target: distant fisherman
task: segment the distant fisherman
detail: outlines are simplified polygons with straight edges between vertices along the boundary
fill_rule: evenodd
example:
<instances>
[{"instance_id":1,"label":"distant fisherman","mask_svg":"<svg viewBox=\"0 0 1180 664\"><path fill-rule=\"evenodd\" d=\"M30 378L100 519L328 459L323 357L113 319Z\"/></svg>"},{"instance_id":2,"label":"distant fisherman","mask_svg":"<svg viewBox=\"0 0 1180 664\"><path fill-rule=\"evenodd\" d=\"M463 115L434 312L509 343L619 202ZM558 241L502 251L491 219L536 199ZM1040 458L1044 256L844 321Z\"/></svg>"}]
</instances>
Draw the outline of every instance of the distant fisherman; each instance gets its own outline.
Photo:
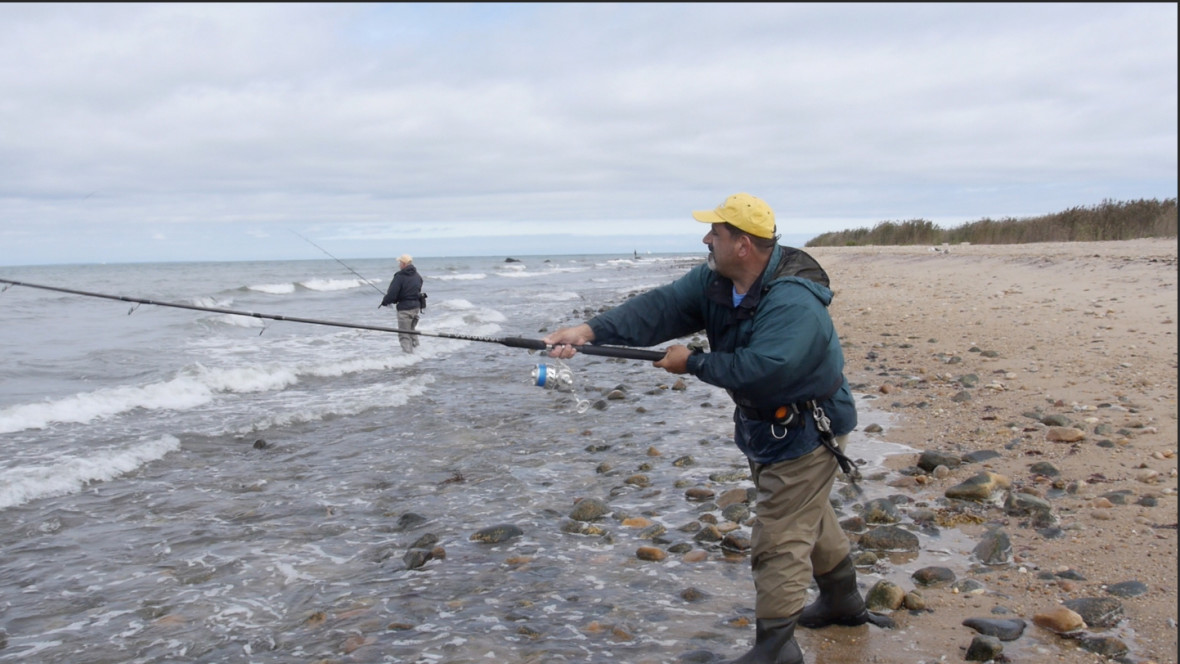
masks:
<instances>
[{"instance_id":1,"label":"distant fisherman","mask_svg":"<svg viewBox=\"0 0 1180 664\"><path fill-rule=\"evenodd\" d=\"M408 254L402 254L398 259L400 269L395 274L379 307L396 304L398 326L399 330L415 331L419 320L424 296L422 292L423 278L412 263L412 257ZM399 334L399 341L404 352L412 354L419 343L419 336L415 334Z\"/></svg>"}]
</instances>

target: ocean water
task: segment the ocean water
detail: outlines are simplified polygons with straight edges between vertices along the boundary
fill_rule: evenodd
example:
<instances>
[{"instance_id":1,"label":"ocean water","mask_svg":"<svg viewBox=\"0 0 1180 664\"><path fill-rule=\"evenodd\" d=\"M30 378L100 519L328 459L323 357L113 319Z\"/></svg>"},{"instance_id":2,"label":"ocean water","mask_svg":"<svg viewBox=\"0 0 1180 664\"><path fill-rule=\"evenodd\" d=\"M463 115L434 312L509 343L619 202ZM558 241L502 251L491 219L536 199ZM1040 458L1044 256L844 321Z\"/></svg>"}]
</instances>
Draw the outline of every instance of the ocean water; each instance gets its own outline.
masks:
<instances>
[{"instance_id":1,"label":"ocean water","mask_svg":"<svg viewBox=\"0 0 1180 664\"><path fill-rule=\"evenodd\" d=\"M748 560L703 543L710 559L689 565L672 553L662 563L638 560L637 548L693 541L683 529L710 506L684 500L686 487L745 488L748 481L711 481L710 475L744 471L746 462L731 444L731 404L724 392L687 376L685 390L668 389L677 379L645 362L579 355L564 362L500 344L423 336L417 354L403 354L395 334L122 302L15 286L0 292L0 613L0 662L672 662L685 652L705 649L727 658L744 653L754 633L731 625L753 615ZM418 259L430 303L418 329L428 334L536 338L682 274L702 256L581 256ZM0 267L0 278L162 302L396 328L393 309L377 308L396 261L352 261L312 260L280 262ZM615 511L593 535L568 533L568 514L581 498L604 499ZM531 377L538 364L570 370L574 383L570 393L537 387ZM879 441L867 446L857 430L850 452L874 465L891 449ZM521 535L496 544L471 539L478 530L503 524L519 528ZM404 556L424 539L437 555L420 567L408 567ZM664 534L622 523L622 515L642 517ZM882 416L862 404L860 428ZM620 386L625 399L603 398Z\"/></svg>"}]
</instances>

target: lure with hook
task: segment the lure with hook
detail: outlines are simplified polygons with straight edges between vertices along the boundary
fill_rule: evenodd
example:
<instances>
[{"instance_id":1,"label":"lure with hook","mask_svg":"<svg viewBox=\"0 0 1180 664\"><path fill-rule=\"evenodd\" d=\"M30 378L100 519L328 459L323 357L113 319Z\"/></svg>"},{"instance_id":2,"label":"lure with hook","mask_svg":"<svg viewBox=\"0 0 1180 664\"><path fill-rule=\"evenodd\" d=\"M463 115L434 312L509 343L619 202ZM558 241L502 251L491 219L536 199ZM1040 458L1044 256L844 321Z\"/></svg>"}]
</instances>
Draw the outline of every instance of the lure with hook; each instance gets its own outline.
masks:
<instances>
[{"instance_id":1,"label":"lure with hook","mask_svg":"<svg viewBox=\"0 0 1180 664\"><path fill-rule=\"evenodd\" d=\"M135 303L271 320L412 335L487 343L493 343L509 347L542 351L551 349L543 340L517 337L503 337L497 338L441 333L432 333L415 330L402 330L390 327L296 317L169 302L71 289L0 278L0 283L63 293ZM656 362L664 357L664 352L615 346L583 345L575 347L579 352L591 355Z\"/></svg>"}]
</instances>

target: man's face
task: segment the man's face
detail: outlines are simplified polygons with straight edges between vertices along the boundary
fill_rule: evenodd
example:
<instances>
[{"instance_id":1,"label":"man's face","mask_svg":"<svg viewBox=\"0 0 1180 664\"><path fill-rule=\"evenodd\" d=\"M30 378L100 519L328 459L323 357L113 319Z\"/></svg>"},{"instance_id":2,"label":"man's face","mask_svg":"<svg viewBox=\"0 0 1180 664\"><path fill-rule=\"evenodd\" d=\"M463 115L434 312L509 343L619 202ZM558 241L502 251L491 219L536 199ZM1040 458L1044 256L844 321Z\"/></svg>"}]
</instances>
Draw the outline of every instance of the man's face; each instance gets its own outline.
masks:
<instances>
[{"instance_id":1,"label":"man's face","mask_svg":"<svg viewBox=\"0 0 1180 664\"><path fill-rule=\"evenodd\" d=\"M703 242L709 247L708 266L722 276L730 277L732 268L737 264L738 257L737 246L740 240L740 235L732 234L725 223L714 223L704 237Z\"/></svg>"}]
</instances>

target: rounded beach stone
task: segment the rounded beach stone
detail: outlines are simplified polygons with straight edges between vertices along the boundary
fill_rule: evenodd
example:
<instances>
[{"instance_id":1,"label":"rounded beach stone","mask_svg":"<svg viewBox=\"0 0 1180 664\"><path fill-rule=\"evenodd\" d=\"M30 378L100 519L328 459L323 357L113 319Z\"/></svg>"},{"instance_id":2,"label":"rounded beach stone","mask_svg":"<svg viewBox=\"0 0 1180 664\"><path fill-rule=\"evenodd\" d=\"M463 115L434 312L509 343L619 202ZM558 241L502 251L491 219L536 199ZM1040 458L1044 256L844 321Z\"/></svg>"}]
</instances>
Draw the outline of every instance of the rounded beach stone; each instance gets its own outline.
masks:
<instances>
[{"instance_id":1,"label":"rounded beach stone","mask_svg":"<svg viewBox=\"0 0 1180 664\"><path fill-rule=\"evenodd\" d=\"M965 658L968 661L975 661L984 662L993 661L999 658L1003 651L1003 645L999 639L991 636L983 635L979 635L974 637L966 653Z\"/></svg>"},{"instance_id":2,"label":"rounded beach stone","mask_svg":"<svg viewBox=\"0 0 1180 664\"><path fill-rule=\"evenodd\" d=\"M602 517L610 512L609 508L602 500L591 498L585 498L578 501L569 515L570 518L579 521L592 521Z\"/></svg>"},{"instance_id":3,"label":"rounded beach stone","mask_svg":"<svg viewBox=\"0 0 1180 664\"><path fill-rule=\"evenodd\" d=\"M925 587L937 587L947 585L956 581L956 576L954 572L948 568L937 566L930 566L918 570L912 574L911 579L918 585Z\"/></svg>"},{"instance_id":4,"label":"rounded beach stone","mask_svg":"<svg viewBox=\"0 0 1180 664\"><path fill-rule=\"evenodd\" d=\"M865 594L865 604L871 610L895 610L902 606L906 594L904 590L891 581L885 580L880 580Z\"/></svg>"},{"instance_id":5,"label":"rounded beach stone","mask_svg":"<svg viewBox=\"0 0 1180 664\"><path fill-rule=\"evenodd\" d=\"M900 551L915 552L919 550L920 546L918 537L908 530L895 526L882 526L869 531L861 536L859 543L862 549L877 551Z\"/></svg>"},{"instance_id":6,"label":"rounded beach stone","mask_svg":"<svg viewBox=\"0 0 1180 664\"><path fill-rule=\"evenodd\" d=\"M962 624L982 634L995 637L1003 641L1013 641L1021 637L1026 626L1025 620L1019 619L999 619L983 617L965 619Z\"/></svg>"},{"instance_id":7,"label":"rounded beach stone","mask_svg":"<svg viewBox=\"0 0 1180 664\"><path fill-rule=\"evenodd\" d=\"M657 562L666 559L666 553L657 547L643 546L638 548L636 554L639 559L649 561L653 561Z\"/></svg>"},{"instance_id":8,"label":"rounded beach stone","mask_svg":"<svg viewBox=\"0 0 1180 664\"><path fill-rule=\"evenodd\" d=\"M1033 624L1058 634L1067 634L1086 629L1086 624L1081 615L1063 606L1059 606L1042 613L1038 613L1033 616Z\"/></svg>"},{"instance_id":9,"label":"rounded beach stone","mask_svg":"<svg viewBox=\"0 0 1180 664\"><path fill-rule=\"evenodd\" d=\"M470 537L471 540L489 543L500 543L521 536L524 532L518 527L511 524L500 524L484 528L474 533Z\"/></svg>"}]
</instances>

